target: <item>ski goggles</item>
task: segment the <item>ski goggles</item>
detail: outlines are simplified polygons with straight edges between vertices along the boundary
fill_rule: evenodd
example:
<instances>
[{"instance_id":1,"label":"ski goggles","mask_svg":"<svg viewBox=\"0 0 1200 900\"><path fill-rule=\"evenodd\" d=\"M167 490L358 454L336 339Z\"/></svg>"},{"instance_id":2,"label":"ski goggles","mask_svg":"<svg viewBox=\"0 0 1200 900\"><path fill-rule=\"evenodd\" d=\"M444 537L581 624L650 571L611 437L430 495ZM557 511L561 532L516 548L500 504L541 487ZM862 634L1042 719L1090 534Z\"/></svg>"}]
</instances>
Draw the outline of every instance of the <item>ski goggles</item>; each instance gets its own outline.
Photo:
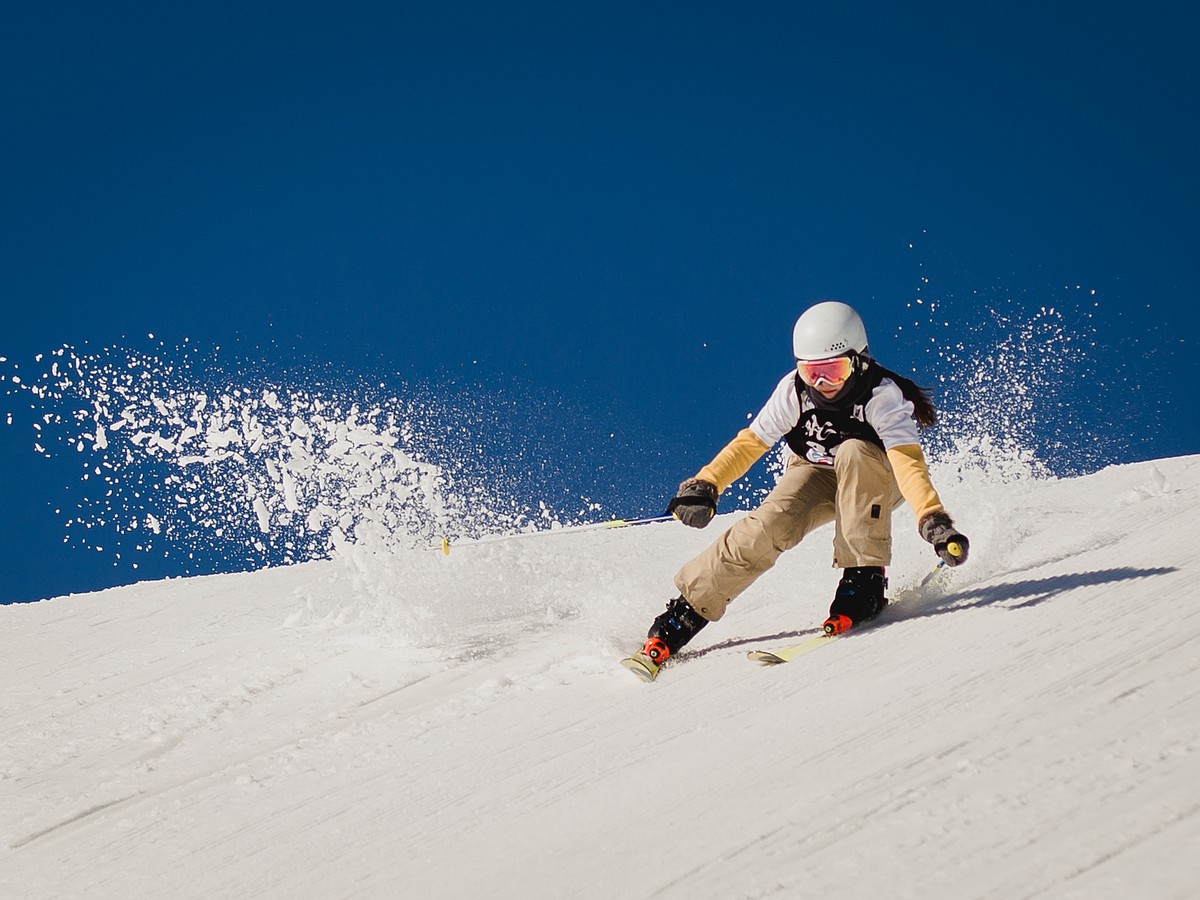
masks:
<instances>
[{"instance_id":1,"label":"ski goggles","mask_svg":"<svg viewBox=\"0 0 1200 900\"><path fill-rule=\"evenodd\" d=\"M841 386L852 376L854 366L853 359L847 356L839 356L834 358L819 360L797 360L797 371L803 381L810 386L816 386L823 381L831 387Z\"/></svg>"}]
</instances>

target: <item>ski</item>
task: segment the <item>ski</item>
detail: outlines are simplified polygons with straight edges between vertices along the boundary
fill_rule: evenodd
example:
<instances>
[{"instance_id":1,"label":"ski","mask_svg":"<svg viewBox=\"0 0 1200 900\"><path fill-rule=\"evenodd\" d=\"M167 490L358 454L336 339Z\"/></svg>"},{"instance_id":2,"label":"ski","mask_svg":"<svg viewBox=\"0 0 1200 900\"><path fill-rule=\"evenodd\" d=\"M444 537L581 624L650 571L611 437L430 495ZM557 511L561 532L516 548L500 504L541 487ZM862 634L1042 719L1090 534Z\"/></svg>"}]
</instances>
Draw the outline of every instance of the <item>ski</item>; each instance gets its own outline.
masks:
<instances>
[{"instance_id":1,"label":"ski","mask_svg":"<svg viewBox=\"0 0 1200 900\"><path fill-rule=\"evenodd\" d=\"M747 657L751 660L764 665L776 665L789 662L826 644L838 636L821 633L796 644L773 650L753 650L748 652Z\"/></svg>"},{"instance_id":2,"label":"ski","mask_svg":"<svg viewBox=\"0 0 1200 900\"><path fill-rule=\"evenodd\" d=\"M856 634L886 623L875 619L842 631L820 633L796 644L772 650L754 650L747 653L748 658L763 665L776 665L786 663L822 647L839 638L852 634Z\"/></svg>"}]
</instances>

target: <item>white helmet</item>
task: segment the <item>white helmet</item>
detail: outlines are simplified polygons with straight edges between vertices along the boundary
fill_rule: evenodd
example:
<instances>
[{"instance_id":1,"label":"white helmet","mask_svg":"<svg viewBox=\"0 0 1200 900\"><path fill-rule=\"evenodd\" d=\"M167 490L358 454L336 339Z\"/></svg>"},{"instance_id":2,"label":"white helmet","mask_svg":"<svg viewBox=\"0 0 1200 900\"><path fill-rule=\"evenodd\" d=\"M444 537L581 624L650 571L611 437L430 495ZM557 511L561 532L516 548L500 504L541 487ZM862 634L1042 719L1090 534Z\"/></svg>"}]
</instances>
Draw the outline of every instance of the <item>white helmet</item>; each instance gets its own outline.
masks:
<instances>
[{"instance_id":1,"label":"white helmet","mask_svg":"<svg viewBox=\"0 0 1200 900\"><path fill-rule=\"evenodd\" d=\"M865 356L868 351L867 337L864 325L858 313L847 304L835 301L827 301L816 304L804 312L796 322L793 335L794 358L804 360L817 360L831 358L851 351Z\"/></svg>"}]
</instances>

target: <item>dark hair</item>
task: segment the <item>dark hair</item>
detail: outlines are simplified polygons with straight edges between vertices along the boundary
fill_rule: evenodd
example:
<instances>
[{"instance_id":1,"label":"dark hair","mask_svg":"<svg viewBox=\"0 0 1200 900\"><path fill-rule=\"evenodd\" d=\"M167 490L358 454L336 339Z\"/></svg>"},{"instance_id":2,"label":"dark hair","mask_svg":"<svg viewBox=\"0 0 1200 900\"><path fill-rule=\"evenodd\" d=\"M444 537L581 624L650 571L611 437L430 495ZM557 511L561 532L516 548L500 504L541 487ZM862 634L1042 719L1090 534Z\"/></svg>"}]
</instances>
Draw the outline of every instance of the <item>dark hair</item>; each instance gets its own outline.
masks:
<instances>
[{"instance_id":1,"label":"dark hair","mask_svg":"<svg viewBox=\"0 0 1200 900\"><path fill-rule=\"evenodd\" d=\"M927 428L933 426L937 420L937 413L929 389L920 386L910 379L900 375L873 361L884 376L889 378L897 384L906 400L912 403L914 407L914 418L920 428Z\"/></svg>"}]
</instances>

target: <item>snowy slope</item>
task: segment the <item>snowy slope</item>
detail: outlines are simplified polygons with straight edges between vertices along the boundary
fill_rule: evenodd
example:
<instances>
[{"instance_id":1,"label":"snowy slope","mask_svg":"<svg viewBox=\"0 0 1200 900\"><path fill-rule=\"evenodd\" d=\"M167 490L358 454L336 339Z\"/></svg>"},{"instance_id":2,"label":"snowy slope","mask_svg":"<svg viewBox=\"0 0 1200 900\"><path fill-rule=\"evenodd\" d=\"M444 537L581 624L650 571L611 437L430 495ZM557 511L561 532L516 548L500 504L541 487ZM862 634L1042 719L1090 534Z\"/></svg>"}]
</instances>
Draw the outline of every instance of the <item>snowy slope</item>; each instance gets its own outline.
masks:
<instances>
[{"instance_id":1,"label":"snowy slope","mask_svg":"<svg viewBox=\"0 0 1200 900\"><path fill-rule=\"evenodd\" d=\"M337 559L250 574L168 581L0 609L0 896L15 898L687 897L1176 898L1200 896L1200 584L1195 518L1200 505L1200 456L1106 469L1084 478L1057 481L937 474L945 498L973 542L973 556L944 589L907 594L887 612L886 625L829 645L790 666L761 670L745 660L745 650L790 642L822 619L836 581L827 529L790 553L652 685L640 684L616 664L670 596L673 570L714 538L729 515L702 533L674 524L541 536L438 552L388 554L350 547ZM892 594L914 586L934 559L899 512Z\"/></svg>"}]
</instances>

